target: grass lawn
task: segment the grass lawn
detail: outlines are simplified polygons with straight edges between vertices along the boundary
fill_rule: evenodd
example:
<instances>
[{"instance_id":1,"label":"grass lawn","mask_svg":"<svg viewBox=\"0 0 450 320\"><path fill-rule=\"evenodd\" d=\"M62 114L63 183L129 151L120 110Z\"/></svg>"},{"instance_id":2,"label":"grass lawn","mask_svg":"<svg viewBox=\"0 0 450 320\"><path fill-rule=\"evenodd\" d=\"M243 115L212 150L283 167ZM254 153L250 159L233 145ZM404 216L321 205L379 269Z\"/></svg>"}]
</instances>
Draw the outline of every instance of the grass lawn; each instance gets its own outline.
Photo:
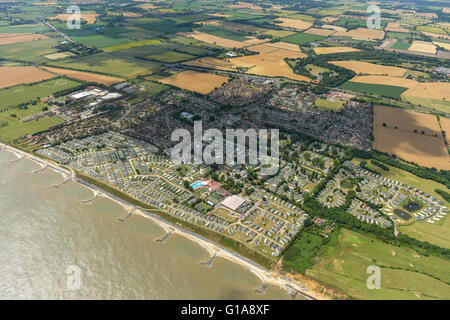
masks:
<instances>
[{"instance_id":1,"label":"grass lawn","mask_svg":"<svg viewBox=\"0 0 450 320\"><path fill-rule=\"evenodd\" d=\"M316 77L322 73L329 72L331 71L327 68L323 68L312 64L309 64L305 66L307 70L312 74L310 75L316 76Z\"/></svg>"},{"instance_id":2,"label":"grass lawn","mask_svg":"<svg viewBox=\"0 0 450 320\"><path fill-rule=\"evenodd\" d=\"M446 248L450 248L450 239L448 235L450 234L450 220L448 217L441 223L429 224L429 223L418 221L414 221L408 225L400 226L400 231L419 240L429 242ZM383 176L415 187L445 202L445 200L433 190L439 189L450 192L444 185L434 181L418 177L406 171L387 165L389 167L389 171L385 171L382 169L371 164L368 160L366 166L377 171ZM353 162L359 164L363 159L354 159Z\"/></svg>"},{"instance_id":3,"label":"grass lawn","mask_svg":"<svg viewBox=\"0 0 450 320\"><path fill-rule=\"evenodd\" d=\"M378 95L386 97L394 98L399 99L401 98L401 94L409 89L407 88L394 86L374 84L370 84L348 81L340 86L341 89L354 91Z\"/></svg>"},{"instance_id":4,"label":"grass lawn","mask_svg":"<svg viewBox=\"0 0 450 320\"><path fill-rule=\"evenodd\" d=\"M0 110L1 112L3 108L10 106L15 106L27 102L41 98L47 97L57 92L61 91L78 86L81 83L74 81L62 78L58 78L42 82L36 84L15 86L7 89L0 90L0 99L1 103Z\"/></svg>"},{"instance_id":5,"label":"grass lawn","mask_svg":"<svg viewBox=\"0 0 450 320\"><path fill-rule=\"evenodd\" d=\"M315 105L320 109L322 110L333 111L337 112L343 109L345 104L345 102L343 101L331 101L319 98L315 101Z\"/></svg>"},{"instance_id":6,"label":"grass lawn","mask_svg":"<svg viewBox=\"0 0 450 320\"><path fill-rule=\"evenodd\" d=\"M312 34L300 33L293 35L282 39L282 41L295 44L299 44L299 45L321 40L325 37Z\"/></svg>"},{"instance_id":7,"label":"grass lawn","mask_svg":"<svg viewBox=\"0 0 450 320\"><path fill-rule=\"evenodd\" d=\"M419 255L415 250L404 247L395 247L365 235L344 229L342 229L340 234L330 242L325 252L316 258L317 262L313 267L307 270L306 274L326 284L339 288L352 297L362 299L450 299L450 288L448 284L450 280L450 275L448 271L450 267L450 261L432 256L427 257ZM366 283L369 275L365 272L370 265L378 265L381 270L381 289L368 290Z\"/></svg>"},{"instance_id":8,"label":"grass lawn","mask_svg":"<svg viewBox=\"0 0 450 320\"><path fill-rule=\"evenodd\" d=\"M101 53L93 55L63 60L53 63L53 65L60 67L65 67L85 71L83 70L126 77L134 77L140 75L153 73L162 69L160 65L154 62L138 61L131 59L125 59L106 53Z\"/></svg>"}]
</instances>

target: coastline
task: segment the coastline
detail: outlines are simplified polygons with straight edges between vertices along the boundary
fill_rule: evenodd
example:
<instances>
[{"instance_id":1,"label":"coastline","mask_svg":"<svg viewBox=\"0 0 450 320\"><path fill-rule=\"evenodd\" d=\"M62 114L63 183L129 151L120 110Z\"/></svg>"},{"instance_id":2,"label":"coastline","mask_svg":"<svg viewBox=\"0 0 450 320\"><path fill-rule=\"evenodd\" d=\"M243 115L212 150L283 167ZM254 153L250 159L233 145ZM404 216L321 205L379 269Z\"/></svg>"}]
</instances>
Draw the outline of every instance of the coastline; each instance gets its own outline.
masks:
<instances>
[{"instance_id":1,"label":"coastline","mask_svg":"<svg viewBox=\"0 0 450 320\"><path fill-rule=\"evenodd\" d=\"M62 174L65 178L83 185L92 191L95 196L101 196L117 203L122 206L125 210L152 220L156 224L169 233L179 235L199 245L206 250L212 256L220 257L237 264L248 270L260 279L264 284L273 285L290 292L295 291L304 297L309 300L323 300L330 299L328 296L308 288L298 281L291 278L284 277L273 271L268 270L254 262L214 242L167 221L157 215L139 207L137 207L120 198L105 191L77 177L72 169L68 170L60 165L50 160L41 158L6 144L0 142L0 150L6 150L14 154L18 157L22 156L37 163L42 166L46 166L58 173Z\"/></svg>"}]
</instances>

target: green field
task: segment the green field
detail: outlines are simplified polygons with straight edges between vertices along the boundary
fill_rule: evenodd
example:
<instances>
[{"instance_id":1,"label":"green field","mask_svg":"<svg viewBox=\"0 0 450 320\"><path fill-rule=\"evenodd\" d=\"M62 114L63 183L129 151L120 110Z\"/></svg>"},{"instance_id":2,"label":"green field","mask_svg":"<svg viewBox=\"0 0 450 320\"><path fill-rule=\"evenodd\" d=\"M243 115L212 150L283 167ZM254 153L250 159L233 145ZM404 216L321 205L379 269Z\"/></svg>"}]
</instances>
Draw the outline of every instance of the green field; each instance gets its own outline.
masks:
<instances>
[{"instance_id":1,"label":"green field","mask_svg":"<svg viewBox=\"0 0 450 320\"><path fill-rule=\"evenodd\" d=\"M23 136L28 134L32 134L49 129L49 128L62 123L64 122L56 117L46 117L42 118L37 121L22 122L22 118L32 115L37 114L42 112L43 104L40 103L34 106L29 105L27 110L16 109L0 112L0 140L4 142L10 142Z\"/></svg>"},{"instance_id":2,"label":"green field","mask_svg":"<svg viewBox=\"0 0 450 320\"><path fill-rule=\"evenodd\" d=\"M238 32L228 30L213 26L203 26L194 30L206 33L216 36L232 40L239 41L244 41L248 39L246 34Z\"/></svg>"},{"instance_id":3,"label":"green field","mask_svg":"<svg viewBox=\"0 0 450 320\"><path fill-rule=\"evenodd\" d=\"M194 58L196 57L188 54L187 54L174 51L168 51L160 54L156 54L145 56L146 59L159 61L161 62L172 63L176 62L189 60Z\"/></svg>"},{"instance_id":4,"label":"green field","mask_svg":"<svg viewBox=\"0 0 450 320\"><path fill-rule=\"evenodd\" d=\"M408 50L411 45L410 43L405 41L399 40L395 43L395 44L391 46L391 48L396 49L404 50Z\"/></svg>"},{"instance_id":5,"label":"green field","mask_svg":"<svg viewBox=\"0 0 450 320\"><path fill-rule=\"evenodd\" d=\"M407 88L394 86L374 84L370 84L348 81L341 85L340 88L346 90L361 92L369 94L373 94L382 96L387 97L399 99L401 98L401 94L409 89Z\"/></svg>"},{"instance_id":6,"label":"green field","mask_svg":"<svg viewBox=\"0 0 450 320\"><path fill-rule=\"evenodd\" d=\"M57 78L36 84L26 85L20 85L16 86L6 89L0 90L0 98L1 104L0 111L9 106L16 106L20 104L28 102L42 98L47 97L57 92L72 88L81 84L78 82L62 78Z\"/></svg>"},{"instance_id":7,"label":"green field","mask_svg":"<svg viewBox=\"0 0 450 320\"><path fill-rule=\"evenodd\" d=\"M417 25L416 30L421 31L433 33L444 35L446 35L447 34L445 30L440 28L428 26L418 26Z\"/></svg>"},{"instance_id":8,"label":"green field","mask_svg":"<svg viewBox=\"0 0 450 320\"><path fill-rule=\"evenodd\" d=\"M161 66L158 64L153 62L139 61L132 59L127 59L119 57L106 53L98 54L63 60L51 64L56 66L70 68L84 71L84 70L125 77L133 77L144 74L150 74L161 70Z\"/></svg>"},{"instance_id":9,"label":"green field","mask_svg":"<svg viewBox=\"0 0 450 320\"><path fill-rule=\"evenodd\" d=\"M131 40L127 38L121 37L111 37L103 35L88 35L90 36L86 36L72 37L72 39L82 44L87 46L101 48L113 46L131 42Z\"/></svg>"},{"instance_id":10,"label":"green field","mask_svg":"<svg viewBox=\"0 0 450 320\"><path fill-rule=\"evenodd\" d=\"M323 242L323 238L317 235L310 233L306 232L302 232L301 234L287 251L283 257L283 268L290 272L298 272L305 275L306 270L311 267L314 263L314 257L317 252L320 248Z\"/></svg>"},{"instance_id":11,"label":"green field","mask_svg":"<svg viewBox=\"0 0 450 320\"><path fill-rule=\"evenodd\" d=\"M432 256L425 257L420 255L413 249L393 246L367 236L343 228L337 237L331 240L325 252L315 259L316 263L313 267L307 270L306 275L310 276L329 286L337 287L353 298L362 299L450 299L450 272L450 261ZM381 275L381 289L368 290L366 282L369 276L366 269L372 265L380 266Z\"/></svg>"},{"instance_id":12,"label":"green field","mask_svg":"<svg viewBox=\"0 0 450 320\"><path fill-rule=\"evenodd\" d=\"M111 46L105 47L104 46L103 50L108 51L116 51L134 48L143 46L160 44L162 40L156 39L144 39L146 40L141 40L133 42L129 42Z\"/></svg>"},{"instance_id":13,"label":"green field","mask_svg":"<svg viewBox=\"0 0 450 320\"><path fill-rule=\"evenodd\" d=\"M420 106L437 111L449 113L450 111L450 101L433 99L429 98L420 97L408 96L402 96L402 99L411 103L412 104Z\"/></svg>"},{"instance_id":14,"label":"green field","mask_svg":"<svg viewBox=\"0 0 450 320\"><path fill-rule=\"evenodd\" d=\"M9 44L0 46L0 58L19 60L24 61L37 63L41 63L47 61L49 61L42 56L57 52L53 47L57 45L58 39L51 38L47 39L20 43Z\"/></svg>"},{"instance_id":15,"label":"green field","mask_svg":"<svg viewBox=\"0 0 450 320\"><path fill-rule=\"evenodd\" d=\"M0 27L0 33L41 33L49 30L48 26L42 25L19 25L15 26L8 26Z\"/></svg>"},{"instance_id":16,"label":"green field","mask_svg":"<svg viewBox=\"0 0 450 320\"><path fill-rule=\"evenodd\" d=\"M290 43L302 45L302 44L306 44L312 42L321 40L326 37L310 34L303 33L300 33L281 39L282 41Z\"/></svg>"},{"instance_id":17,"label":"green field","mask_svg":"<svg viewBox=\"0 0 450 320\"><path fill-rule=\"evenodd\" d=\"M324 99L317 99L315 102L315 107L316 105L319 109L327 111L333 111L337 112L343 109L345 105L345 102L343 101L331 101Z\"/></svg>"}]
</instances>

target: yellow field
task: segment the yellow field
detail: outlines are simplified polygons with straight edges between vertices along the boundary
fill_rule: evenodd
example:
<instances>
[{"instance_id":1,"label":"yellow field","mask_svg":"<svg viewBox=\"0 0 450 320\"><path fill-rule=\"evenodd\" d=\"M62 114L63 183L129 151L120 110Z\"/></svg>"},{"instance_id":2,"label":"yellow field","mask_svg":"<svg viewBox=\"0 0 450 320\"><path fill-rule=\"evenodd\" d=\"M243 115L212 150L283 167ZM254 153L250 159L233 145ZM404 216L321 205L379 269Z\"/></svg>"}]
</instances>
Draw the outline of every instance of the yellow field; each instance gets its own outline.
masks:
<instances>
[{"instance_id":1,"label":"yellow field","mask_svg":"<svg viewBox=\"0 0 450 320\"><path fill-rule=\"evenodd\" d=\"M325 36L325 37L330 35L336 32L337 31L327 29L311 28L304 32L304 33L317 35L321 36Z\"/></svg>"},{"instance_id":2,"label":"yellow field","mask_svg":"<svg viewBox=\"0 0 450 320\"><path fill-rule=\"evenodd\" d=\"M109 86L114 84L119 83L124 81L124 79L108 76L93 73L77 71L73 70L57 68L49 67L42 67L46 70L56 74L64 75L68 77L89 82L93 82L103 84Z\"/></svg>"},{"instance_id":3,"label":"yellow field","mask_svg":"<svg viewBox=\"0 0 450 320\"><path fill-rule=\"evenodd\" d=\"M132 12L124 12L121 14L125 17L131 18L135 18L142 17L142 15L138 13Z\"/></svg>"},{"instance_id":4,"label":"yellow field","mask_svg":"<svg viewBox=\"0 0 450 320\"><path fill-rule=\"evenodd\" d=\"M230 59L228 60L237 67L248 68L248 73L264 76L275 77L283 77L300 81L312 81L309 78L301 75L295 74L289 66L284 60L286 58L303 58L307 56L301 52L298 46L289 44L281 42L265 44L248 47L248 49L260 53L255 55L240 57Z\"/></svg>"},{"instance_id":5,"label":"yellow field","mask_svg":"<svg viewBox=\"0 0 450 320\"><path fill-rule=\"evenodd\" d=\"M182 35L186 37L191 38L211 44L228 48L242 48L249 45L246 43L236 41L215 36L209 34L196 31L192 32L186 33L179 33Z\"/></svg>"},{"instance_id":6,"label":"yellow field","mask_svg":"<svg viewBox=\"0 0 450 320\"><path fill-rule=\"evenodd\" d=\"M335 22L336 21L340 19L338 17L334 17L330 16L329 17L325 17L321 19L322 22L331 23Z\"/></svg>"},{"instance_id":7,"label":"yellow field","mask_svg":"<svg viewBox=\"0 0 450 320\"><path fill-rule=\"evenodd\" d=\"M48 37L44 35L40 34L28 34L7 33L3 34L0 34L0 45L10 44L15 43L26 42L45 39L48 39Z\"/></svg>"},{"instance_id":8,"label":"yellow field","mask_svg":"<svg viewBox=\"0 0 450 320\"><path fill-rule=\"evenodd\" d=\"M329 63L340 66L344 68L349 69L357 73L376 75L381 75L396 76L400 77L404 76L407 71L407 69L396 67L379 65L365 62L357 61L330 61Z\"/></svg>"},{"instance_id":9,"label":"yellow field","mask_svg":"<svg viewBox=\"0 0 450 320\"><path fill-rule=\"evenodd\" d=\"M214 13L212 14L208 14L209 16L220 17L229 18L227 17L232 17L232 15L226 14Z\"/></svg>"},{"instance_id":10,"label":"yellow field","mask_svg":"<svg viewBox=\"0 0 450 320\"><path fill-rule=\"evenodd\" d=\"M450 43L438 42L435 41L432 43L438 46L442 47L447 50L450 50Z\"/></svg>"},{"instance_id":11,"label":"yellow field","mask_svg":"<svg viewBox=\"0 0 450 320\"><path fill-rule=\"evenodd\" d=\"M436 82L426 83L418 82L414 80L394 77L386 76L357 76L350 81L356 82L387 85L404 87L409 89L401 95L406 98L410 97L420 97L434 99L439 100L450 101L450 83L440 82Z\"/></svg>"},{"instance_id":12,"label":"yellow field","mask_svg":"<svg viewBox=\"0 0 450 320\"><path fill-rule=\"evenodd\" d=\"M70 52L58 52L60 53L48 54L50 55L46 55L43 57L50 60L54 60L66 58L70 56L74 56L74 54Z\"/></svg>"},{"instance_id":13,"label":"yellow field","mask_svg":"<svg viewBox=\"0 0 450 320\"><path fill-rule=\"evenodd\" d=\"M222 60L210 57L203 57L205 58L200 58L198 59L185 62L183 64L191 66L201 67L227 71L236 71L235 66L235 65L231 63L224 60Z\"/></svg>"},{"instance_id":14,"label":"yellow field","mask_svg":"<svg viewBox=\"0 0 450 320\"><path fill-rule=\"evenodd\" d=\"M445 13L450 14L450 8L444 8L441 10Z\"/></svg>"},{"instance_id":15,"label":"yellow field","mask_svg":"<svg viewBox=\"0 0 450 320\"><path fill-rule=\"evenodd\" d=\"M258 10L258 11L262 10L262 7L255 5L251 3L241 2L236 3L238 4L227 5L226 7L230 8L239 9L245 9Z\"/></svg>"},{"instance_id":16,"label":"yellow field","mask_svg":"<svg viewBox=\"0 0 450 320\"><path fill-rule=\"evenodd\" d=\"M389 22L386 28L385 27L385 31L397 32L408 33L411 31L409 29L403 28L401 24L392 22Z\"/></svg>"},{"instance_id":17,"label":"yellow field","mask_svg":"<svg viewBox=\"0 0 450 320\"><path fill-rule=\"evenodd\" d=\"M207 94L219 87L224 83L226 83L229 79L228 77L220 76L218 75L187 70L176 74L162 80L160 82L187 90L195 92L202 94Z\"/></svg>"},{"instance_id":18,"label":"yellow field","mask_svg":"<svg viewBox=\"0 0 450 320\"><path fill-rule=\"evenodd\" d=\"M276 24L283 27L293 28L299 30L304 30L309 28L314 24L310 22L307 22L301 20L288 18L280 18L276 20L278 20L282 21L278 23L274 23Z\"/></svg>"},{"instance_id":19,"label":"yellow field","mask_svg":"<svg viewBox=\"0 0 450 320\"><path fill-rule=\"evenodd\" d=\"M93 13L81 13L81 19L87 21L88 24L94 24L96 21L97 16L99 16L99 14ZM69 19L72 15L73 14L58 14L57 16L48 18L50 20L60 20L65 21Z\"/></svg>"},{"instance_id":20,"label":"yellow field","mask_svg":"<svg viewBox=\"0 0 450 320\"><path fill-rule=\"evenodd\" d=\"M349 52L362 51L360 50L355 48L347 47L317 47L313 49L316 53L317 54L325 54L340 53Z\"/></svg>"},{"instance_id":21,"label":"yellow field","mask_svg":"<svg viewBox=\"0 0 450 320\"><path fill-rule=\"evenodd\" d=\"M385 34L383 30L373 30L365 28L358 28L349 31L343 32L338 32L333 36L345 36L350 37L356 40L380 40L384 38Z\"/></svg>"},{"instance_id":22,"label":"yellow field","mask_svg":"<svg viewBox=\"0 0 450 320\"><path fill-rule=\"evenodd\" d=\"M345 32L348 30L346 29L345 28L333 25L331 25L325 24L327 25L323 25L320 27L327 29L329 29L341 32Z\"/></svg>"},{"instance_id":23,"label":"yellow field","mask_svg":"<svg viewBox=\"0 0 450 320\"><path fill-rule=\"evenodd\" d=\"M422 31L421 33L427 36L434 38L441 39L450 40L450 36L448 35L439 34L435 33Z\"/></svg>"},{"instance_id":24,"label":"yellow field","mask_svg":"<svg viewBox=\"0 0 450 320\"><path fill-rule=\"evenodd\" d=\"M412 43L412 44L408 50L411 51L422 52L434 54L436 53L436 47L433 43L415 40Z\"/></svg>"},{"instance_id":25,"label":"yellow field","mask_svg":"<svg viewBox=\"0 0 450 320\"><path fill-rule=\"evenodd\" d=\"M15 67L0 67L0 88L8 87L20 84L24 84L36 82L53 78L56 77L50 73L33 66L17 66Z\"/></svg>"},{"instance_id":26,"label":"yellow field","mask_svg":"<svg viewBox=\"0 0 450 320\"><path fill-rule=\"evenodd\" d=\"M392 154L407 161L410 161L426 167L433 167L439 170L450 170L449 154L440 131L436 116L383 106L376 106L374 109L374 136L373 149L390 154ZM386 123L386 127L382 126ZM417 133L413 132L417 129Z\"/></svg>"},{"instance_id":27,"label":"yellow field","mask_svg":"<svg viewBox=\"0 0 450 320\"><path fill-rule=\"evenodd\" d=\"M261 33L264 33L262 34L273 36L271 37L282 38L287 37L296 33L292 31L280 30L267 30Z\"/></svg>"}]
</instances>

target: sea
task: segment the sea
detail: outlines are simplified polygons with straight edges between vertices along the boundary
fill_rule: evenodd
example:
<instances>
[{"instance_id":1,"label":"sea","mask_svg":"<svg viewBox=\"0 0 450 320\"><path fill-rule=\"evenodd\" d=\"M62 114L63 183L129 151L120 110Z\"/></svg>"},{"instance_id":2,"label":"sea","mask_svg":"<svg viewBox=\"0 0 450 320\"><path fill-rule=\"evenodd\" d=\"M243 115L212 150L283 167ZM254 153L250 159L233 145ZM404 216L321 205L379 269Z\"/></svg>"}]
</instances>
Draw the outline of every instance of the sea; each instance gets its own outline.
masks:
<instances>
[{"instance_id":1,"label":"sea","mask_svg":"<svg viewBox=\"0 0 450 320\"><path fill-rule=\"evenodd\" d=\"M162 300L183 299L193 300L206 299L293 299L288 292L275 286L269 286L262 295L254 291L264 284L250 271L239 265L217 257L209 268L199 262L210 259L208 252L197 244L179 235L171 235L163 244L154 240L163 236L166 232L151 220L134 214L122 224L116 220L127 215L125 209L115 202L100 196L89 205L82 202L94 197L92 191L84 186L75 182L69 182L58 188L52 187L64 181L64 177L59 173L48 168L39 173L33 173L41 167L31 160L25 159L15 162L17 156L6 150L0 150L0 299L158 299Z\"/></svg>"}]
</instances>

